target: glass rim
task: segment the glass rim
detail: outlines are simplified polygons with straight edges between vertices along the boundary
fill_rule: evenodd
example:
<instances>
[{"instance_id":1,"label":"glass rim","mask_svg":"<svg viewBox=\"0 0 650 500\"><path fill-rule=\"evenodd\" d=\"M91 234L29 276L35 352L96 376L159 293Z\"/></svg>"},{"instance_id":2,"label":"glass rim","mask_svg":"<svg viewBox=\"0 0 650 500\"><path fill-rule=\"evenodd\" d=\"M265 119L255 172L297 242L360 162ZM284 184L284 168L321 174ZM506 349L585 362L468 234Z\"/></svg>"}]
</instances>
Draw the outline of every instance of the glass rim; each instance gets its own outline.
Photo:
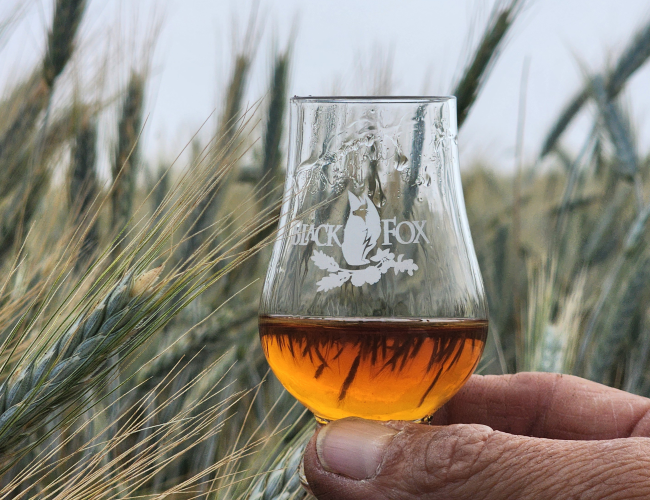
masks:
<instances>
[{"instance_id":1,"label":"glass rim","mask_svg":"<svg viewBox=\"0 0 650 500\"><path fill-rule=\"evenodd\" d=\"M449 95L446 96L294 96L290 99L291 103L308 103L312 102L319 103L409 103L435 103L455 101L457 96Z\"/></svg>"}]
</instances>

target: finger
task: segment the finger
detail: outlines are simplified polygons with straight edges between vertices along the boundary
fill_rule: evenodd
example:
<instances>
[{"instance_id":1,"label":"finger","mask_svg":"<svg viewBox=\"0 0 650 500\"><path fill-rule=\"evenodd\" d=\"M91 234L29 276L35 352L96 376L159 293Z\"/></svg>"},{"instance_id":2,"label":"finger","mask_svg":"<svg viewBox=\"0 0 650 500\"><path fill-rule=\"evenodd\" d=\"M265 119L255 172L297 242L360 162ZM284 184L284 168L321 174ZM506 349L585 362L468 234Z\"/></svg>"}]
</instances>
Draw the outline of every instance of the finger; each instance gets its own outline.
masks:
<instances>
[{"instance_id":1,"label":"finger","mask_svg":"<svg viewBox=\"0 0 650 500\"><path fill-rule=\"evenodd\" d=\"M324 426L311 441L305 453L304 470L309 486L319 500L424 500L443 499L501 500L505 498L521 500L572 499L633 499L650 498L650 438L633 438L605 441L566 441L508 435L481 425L453 425L445 427L434 427L408 423L393 423L385 424L357 419L344 419Z\"/></svg>"},{"instance_id":2,"label":"finger","mask_svg":"<svg viewBox=\"0 0 650 500\"><path fill-rule=\"evenodd\" d=\"M557 439L572 439L576 440L605 439L634 436L650 436L650 400L573 376L545 373L520 373L515 375L493 376L473 376L459 392L431 418L431 423L441 425L463 423L473 423L486 425L494 429L512 434Z\"/></svg>"}]
</instances>

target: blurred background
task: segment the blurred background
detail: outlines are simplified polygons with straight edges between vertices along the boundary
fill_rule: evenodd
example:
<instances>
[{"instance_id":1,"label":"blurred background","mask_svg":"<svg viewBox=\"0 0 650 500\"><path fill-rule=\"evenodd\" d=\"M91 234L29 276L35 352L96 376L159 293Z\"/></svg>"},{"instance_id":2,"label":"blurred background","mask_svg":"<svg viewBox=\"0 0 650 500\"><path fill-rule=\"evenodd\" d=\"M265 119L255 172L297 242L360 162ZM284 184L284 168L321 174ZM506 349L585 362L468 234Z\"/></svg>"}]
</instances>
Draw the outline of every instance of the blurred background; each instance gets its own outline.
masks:
<instances>
[{"instance_id":1,"label":"blurred background","mask_svg":"<svg viewBox=\"0 0 650 500\"><path fill-rule=\"evenodd\" d=\"M650 7L643 1L514 0L301 2L297 0L223 1L4 0L0 6L0 498L136 498L289 500L306 497L296 472L305 443L315 426L311 415L286 392L269 371L257 335L257 306L277 223L286 159L288 98L292 95L347 95L452 94L457 97L463 185L468 217L489 303L489 334L479 373L565 372L650 397L650 116Z\"/></svg>"},{"instance_id":2,"label":"blurred background","mask_svg":"<svg viewBox=\"0 0 650 500\"><path fill-rule=\"evenodd\" d=\"M382 60L391 68L390 95L447 95L489 18L495 0L426 1L408 0L398 4L385 0L334 0L324 3L293 0L267 0L260 3L261 41L254 58L245 100L250 105L263 93L267 80L271 46L284 46L294 32L295 39L288 95L367 94L368 90L367 71ZM611 0L550 0L530 3L508 35L504 48L460 137L461 164L487 160L502 168L513 168L518 104L518 87L525 59L530 59L527 114L524 142L526 158L531 160L541 147L540 139L550 127L569 93L579 88L587 74L601 70L616 57L650 9L644 0L628 0L622 3ZM161 153L171 155L183 147L215 107L220 105L219 95L226 84L233 43L244 29L252 2L196 0L108 0L90 5L80 33L86 47L83 62L110 57L111 70L126 78L125 68L155 27L159 27L148 87L146 109L150 119L142 137L147 157L154 159ZM41 0L6 0L0 8L5 14L20 4L26 9L1 55L0 82L5 83L28 71L45 45L46 26L52 14L52 2ZM640 68L628 81L624 98L642 146L650 147L650 68ZM576 150L588 131L589 111L586 107L564 136L566 146ZM103 45L110 35L111 50Z\"/></svg>"}]
</instances>

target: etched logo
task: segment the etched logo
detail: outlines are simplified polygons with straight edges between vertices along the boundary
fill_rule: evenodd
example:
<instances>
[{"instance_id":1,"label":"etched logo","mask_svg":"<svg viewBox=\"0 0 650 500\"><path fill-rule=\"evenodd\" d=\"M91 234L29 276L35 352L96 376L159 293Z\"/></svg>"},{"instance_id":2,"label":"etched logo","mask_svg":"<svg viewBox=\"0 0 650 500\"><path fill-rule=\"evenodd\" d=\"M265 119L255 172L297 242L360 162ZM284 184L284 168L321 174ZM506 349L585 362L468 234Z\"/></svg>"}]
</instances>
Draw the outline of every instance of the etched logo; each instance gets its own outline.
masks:
<instances>
[{"instance_id":1,"label":"etched logo","mask_svg":"<svg viewBox=\"0 0 650 500\"><path fill-rule=\"evenodd\" d=\"M430 243L425 231L426 221L402 221L398 223L396 218L382 220L374 204L366 194L358 197L348 190L349 215L345 225L322 224L317 226L299 221L293 224L290 231L289 240L290 245L308 245L311 241L318 247L331 247L335 245L341 248L344 259L349 266L359 266L361 269L350 269L341 267L333 257L318 249L314 250L311 259L318 268L330 273L316 283L319 291L327 291L341 286L348 281L354 286L377 283L391 268L396 275L405 271L410 276L419 269L412 259L405 259L403 254L396 256L387 248L377 248L373 255L369 255L381 241L381 247L391 247L395 241L403 245Z\"/></svg>"}]
</instances>

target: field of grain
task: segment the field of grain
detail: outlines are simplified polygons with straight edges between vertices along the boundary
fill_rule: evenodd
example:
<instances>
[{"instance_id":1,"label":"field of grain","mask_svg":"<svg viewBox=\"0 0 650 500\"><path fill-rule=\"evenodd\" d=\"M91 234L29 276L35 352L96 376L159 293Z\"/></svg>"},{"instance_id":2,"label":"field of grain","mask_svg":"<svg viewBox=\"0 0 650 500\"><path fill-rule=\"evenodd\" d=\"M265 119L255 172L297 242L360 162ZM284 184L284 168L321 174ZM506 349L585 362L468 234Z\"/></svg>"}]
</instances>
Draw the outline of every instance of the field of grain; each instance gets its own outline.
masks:
<instances>
[{"instance_id":1,"label":"field of grain","mask_svg":"<svg viewBox=\"0 0 650 500\"><path fill-rule=\"evenodd\" d=\"M0 498L87 499L131 498L288 500L306 497L296 473L305 441L314 426L313 419L272 377L262 353L257 334L257 304L277 221L285 165L288 89L292 56L291 42L271 56L267 92L248 110L243 103L253 57L260 57L254 34L245 33L236 55L211 141L189 143L189 162L170 159L154 166L142 159L140 144L148 67L131 67L128 82L109 103L59 88L77 47L77 30L86 10L85 0L57 0L45 52L29 76L3 92L0 101L0 446ZM512 175L488 165L463 165L463 184L469 220L489 300L490 332L480 371L486 374L529 370L571 373L650 397L650 249L647 224L650 213L650 153L636 148L634 130L619 100L627 81L650 57L650 24L645 24L603 72L586 77L583 88L568 99L534 164L520 163ZM519 0L498 4L454 88L448 90L458 97L459 133L521 9ZM580 152L562 148L562 133L585 106L592 110L592 130ZM113 142L97 132L101 115L110 107L117 111ZM98 168L100 151L108 151L112 162L108 180ZM0 21L0 39L10 35L13 18ZM53 103L54 91L66 101Z\"/></svg>"}]
</instances>

